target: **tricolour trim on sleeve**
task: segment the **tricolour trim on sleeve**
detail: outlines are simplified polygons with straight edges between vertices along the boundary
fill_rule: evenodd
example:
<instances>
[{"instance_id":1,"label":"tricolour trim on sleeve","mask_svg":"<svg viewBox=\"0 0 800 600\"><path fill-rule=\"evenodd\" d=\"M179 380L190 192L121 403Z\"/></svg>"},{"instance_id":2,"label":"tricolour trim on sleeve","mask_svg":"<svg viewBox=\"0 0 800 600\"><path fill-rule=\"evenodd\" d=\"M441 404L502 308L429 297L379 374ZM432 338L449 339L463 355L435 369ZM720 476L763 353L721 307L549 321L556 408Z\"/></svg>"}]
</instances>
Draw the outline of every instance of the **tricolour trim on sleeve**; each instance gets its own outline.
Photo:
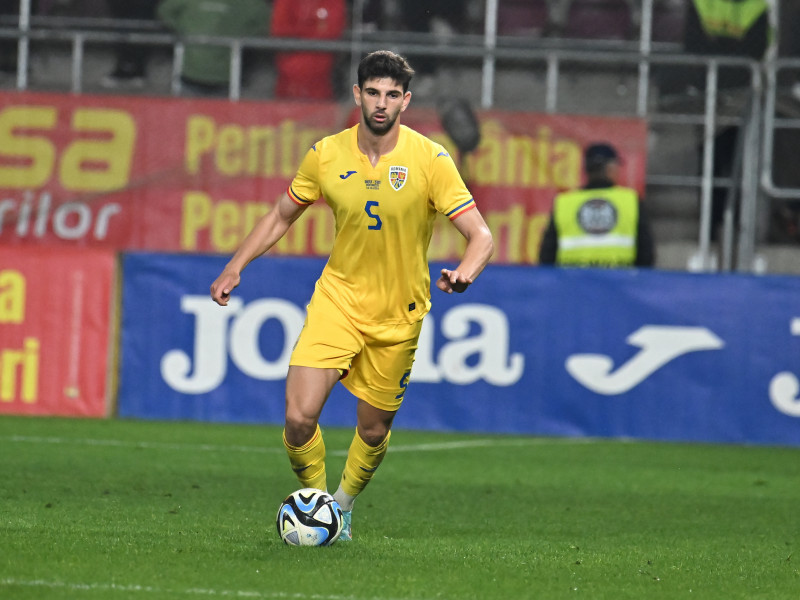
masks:
<instances>
[{"instance_id":1,"label":"tricolour trim on sleeve","mask_svg":"<svg viewBox=\"0 0 800 600\"><path fill-rule=\"evenodd\" d=\"M292 189L291 185L290 185L287 190L288 197L297 204L303 206L307 206L313 203L313 201L306 200L298 196Z\"/></svg>"},{"instance_id":2,"label":"tricolour trim on sleeve","mask_svg":"<svg viewBox=\"0 0 800 600\"><path fill-rule=\"evenodd\" d=\"M445 215L451 220L452 220L464 213L476 207L476 202L475 204L474 198L470 198L468 201L460 205Z\"/></svg>"}]
</instances>

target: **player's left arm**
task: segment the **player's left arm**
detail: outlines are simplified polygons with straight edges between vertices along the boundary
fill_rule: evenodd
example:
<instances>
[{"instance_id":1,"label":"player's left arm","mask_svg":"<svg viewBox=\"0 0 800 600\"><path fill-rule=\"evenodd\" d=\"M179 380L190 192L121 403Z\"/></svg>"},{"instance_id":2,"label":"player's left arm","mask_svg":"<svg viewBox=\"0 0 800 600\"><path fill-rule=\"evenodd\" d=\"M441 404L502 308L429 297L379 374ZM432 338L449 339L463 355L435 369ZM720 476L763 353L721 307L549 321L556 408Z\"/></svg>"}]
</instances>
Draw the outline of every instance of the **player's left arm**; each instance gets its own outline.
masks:
<instances>
[{"instance_id":1,"label":"player's left arm","mask_svg":"<svg viewBox=\"0 0 800 600\"><path fill-rule=\"evenodd\" d=\"M436 286L445 293L464 292L483 270L488 263L494 251L494 247L492 235L481 214L477 208L473 208L461 214L451 221L456 228L467 240L465 251L459 264L454 270L442 269L440 278L436 282Z\"/></svg>"}]
</instances>

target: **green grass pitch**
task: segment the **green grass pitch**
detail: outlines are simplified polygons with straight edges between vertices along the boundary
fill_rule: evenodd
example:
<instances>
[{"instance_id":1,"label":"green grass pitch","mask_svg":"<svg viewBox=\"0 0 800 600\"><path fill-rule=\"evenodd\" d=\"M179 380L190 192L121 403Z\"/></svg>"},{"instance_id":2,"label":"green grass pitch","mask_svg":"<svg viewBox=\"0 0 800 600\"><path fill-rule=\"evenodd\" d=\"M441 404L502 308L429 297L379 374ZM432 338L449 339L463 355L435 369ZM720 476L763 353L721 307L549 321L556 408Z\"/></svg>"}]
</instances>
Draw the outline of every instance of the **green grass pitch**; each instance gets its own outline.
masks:
<instances>
[{"instance_id":1,"label":"green grass pitch","mask_svg":"<svg viewBox=\"0 0 800 600\"><path fill-rule=\"evenodd\" d=\"M324 600L535 599L800 599L800 453L799 449L610 441L396 431L386 460L354 508L354 542L325 548L293 548L280 543L273 520L281 499L298 487L284 454L279 427L131 421L1 417L0 426L0 597L4 600L174 600L179 599ZM329 486L335 488L353 430L326 428Z\"/></svg>"}]
</instances>

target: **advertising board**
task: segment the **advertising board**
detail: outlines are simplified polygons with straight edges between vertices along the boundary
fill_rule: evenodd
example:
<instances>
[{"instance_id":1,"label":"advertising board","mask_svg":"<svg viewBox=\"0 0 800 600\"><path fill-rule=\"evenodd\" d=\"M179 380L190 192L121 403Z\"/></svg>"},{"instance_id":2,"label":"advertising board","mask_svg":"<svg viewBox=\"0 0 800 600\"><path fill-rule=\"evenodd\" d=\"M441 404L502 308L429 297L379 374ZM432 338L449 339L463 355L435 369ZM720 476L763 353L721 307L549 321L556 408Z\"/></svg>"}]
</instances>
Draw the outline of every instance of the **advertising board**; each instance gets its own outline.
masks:
<instances>
[{"instance_id":1,"label":"advertising board","mask_svg":"<svg viewBox=\"0 0 800 600\"><path fill-rule=\"evenodd\" d=\"M444 295L434 288L432 312L426 317L407 394L395 422L396 427L537 435L618 437L714 442L800 445L800 318L797 314L800 280L791 277L693 274L653 271L538 268L491 265L465 294ZM283 423L283 385L291 349L303 323L305 307L325 261L306 258L262 258L251 263L228 308L215 305L206 291L226 261L217 257L132 254L124 257L122 356L119 408L121 416L241 422ZM340 385L322 412L324 425L353 425L354 400ZM446 264L432 264L434 274Z\"/></svg>"},{"instance_id":2,"label":"advertising board","mask_svg":"<svg viewBox=\"0 0 800 600\"><path fill-rule=\"evenodd\" d=\"M333 103L235 102L224 100L0 92L0 244L226 254L234 251L258 218L268 211L285 192L306 151L319 139L358 122L356 108ZM591 142L606 141L616 145L624 158L621 182L643 191L646 165L647 127L641 119L477 110L481 125L481 143L475 151L463 157L444 131L435 109L413 106L403 114L403 122L445 146L458 165L496 238L498 263L537 263L541 235L556 192L582 184L582 149ZM323 202L310 208L273 252L282 255L328 256L334 231L333 217ZM441 217L433 237L430 256L434 260L450 260L459 253L461 240Z\"/></svg>"},{"instance_id":3,"label":"advertising board","mask_svg":"<svg viewBox=\"0 0 800 600\"><path fill-rule=\"evenodd\" d=\"M90 249L0 248L0 413L101 417L107 415L111 381L109 354L114 329L113 308L115 256L111 251Z\"/></svg>"}]
</instances>

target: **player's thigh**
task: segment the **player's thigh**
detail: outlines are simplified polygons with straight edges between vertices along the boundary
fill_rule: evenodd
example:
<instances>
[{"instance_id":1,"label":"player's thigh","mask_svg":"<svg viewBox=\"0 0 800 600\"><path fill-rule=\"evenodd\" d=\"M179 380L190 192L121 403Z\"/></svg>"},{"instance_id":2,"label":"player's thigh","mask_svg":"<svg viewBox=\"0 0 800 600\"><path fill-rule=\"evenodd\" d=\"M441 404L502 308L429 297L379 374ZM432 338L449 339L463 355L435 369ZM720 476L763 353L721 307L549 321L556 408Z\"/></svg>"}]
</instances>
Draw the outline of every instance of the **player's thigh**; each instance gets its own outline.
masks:
<instances>
[{"instance_id":1,"label":"player's thigh","mask_svg":"<svg viewBox=\"0 0 800 600\"><path fill-rule=\"evenodd\" d=\"M318 420L324 405L333 387L339 379L341 373L336 369L330 369L296 366L289 366L286 382L286 416L287 422L300 424L304 423L315 424Z\"/></svg>"},{"instance_id":2,"label":"player's thigh","mask_svg":"<svg viewBox=\"0 0 800 600\"><path fill-rule=\"evenodd\" d=\"M361 351L365 343L363 336L350 319L323 293L316 291L308 305L305 322L290 358L290 366L311 367L325 369L337 369L343 372L349 370L354 357Z\"/></svg>"}]
</instances>

